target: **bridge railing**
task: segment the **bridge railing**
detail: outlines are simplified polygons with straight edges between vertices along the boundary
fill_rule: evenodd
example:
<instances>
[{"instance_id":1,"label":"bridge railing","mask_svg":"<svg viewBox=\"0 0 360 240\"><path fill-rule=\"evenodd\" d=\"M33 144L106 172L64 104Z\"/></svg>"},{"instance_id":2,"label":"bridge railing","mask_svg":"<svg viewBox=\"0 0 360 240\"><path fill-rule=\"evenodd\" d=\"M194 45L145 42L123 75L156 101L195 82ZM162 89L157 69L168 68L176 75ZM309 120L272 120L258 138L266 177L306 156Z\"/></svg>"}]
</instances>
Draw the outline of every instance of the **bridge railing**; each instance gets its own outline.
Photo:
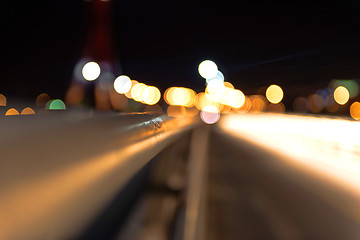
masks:
<instances>
[{"instance_id":1,"label":"bridge railing","mask_svg":"<svg viewBox=\"0 0 360 240\"><path fill-rule=\"evenodd\" d=\"M183 133L197 125L198 120L194 118L171 118L166 116L142 114L102 114L71 112L60 112L53 114L38 116L11 116L0 120L0 239L68 239L78 235L93 219L112 198L144 165L169 144L173 142Z\"/></svg>"}]
</instances>

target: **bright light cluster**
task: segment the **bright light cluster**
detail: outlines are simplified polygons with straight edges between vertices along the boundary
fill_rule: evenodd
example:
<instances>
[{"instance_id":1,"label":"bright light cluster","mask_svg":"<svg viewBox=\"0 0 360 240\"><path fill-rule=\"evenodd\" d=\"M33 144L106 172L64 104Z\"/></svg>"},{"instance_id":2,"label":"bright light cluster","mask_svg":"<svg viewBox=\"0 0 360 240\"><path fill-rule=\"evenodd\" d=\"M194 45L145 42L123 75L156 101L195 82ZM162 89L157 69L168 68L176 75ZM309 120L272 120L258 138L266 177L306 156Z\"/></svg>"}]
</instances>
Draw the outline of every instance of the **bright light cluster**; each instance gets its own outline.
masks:
<instances>
[{"instance_id":1,"label":"bright light cluster","mask_svg":"<svg viewBox=\"0 0 360 240\"><path fill-rule=\"evenodd\" d=\"M169 106L167 111L170 116L194 116L201 110L200 116L204 122L211 123L204 118L208 112L217 112L209 109L217 109L218 114L226 114L232 112L266 112L281 113L285 112L285 107L282 101L284 97L284 91L279 85L271 84L264 92L264 88L259 88L256 95L245 96L241 90L237 89L229 82L225 81L225 76L219 69L216 63L208 59L201 62L198 67L198 72L206 81L206 87L203 92L197 93L191 89L183 87L171 87L166 90L163 96L164 100ZM296 97L293 103L293 107L294 111L304 113L309 112L316 113L320 113L325 110L331 113L348 111L353 119L360 120L360 102L354 102L347 105L348 101L359 95L360 89L359 84L354 80L332 80L327 88L318 90L317 92L306 97ZM110 101L114 109L121 110L127 109L128 99L148 105L154 105L160 101L161 97L160 91L157 87L138 82L125 75L120 75L113 82L113 89L110 89ZM106 64L101 63L101 69L98 63L91 61L84 60L77 69L81 71L83 78L89 81L93 81L99 78L99 82L105 78L102 76L108 72ZM36 101L37 106L43 106L47 102L47 109L64 109L66 107L55 101L50 108L49 97L45 94L41 94ZM84 91L80 85L74 85L71 89L76 99L72 101L64 100L71 105L71 102L79 103L83 100ZM96 88L95 97L101 96L105 99L107 88L102 92ZM0 95L0 106L6 106L6 98ZM133 111L137 111L141 109L140 105L134 105ZM111 81L115 78L112 74L108 76ZM109 83L105 82L106 88ZM153 106L161 108L159 105ZM150 106L146 107L150 110ZM204 112L204 109L209 110Z\"/></svg>"},{"instance_id":2,"label":"bright light cluster","mask_svg":"<svg viewBox=\"0 0 360 240\"><path fill-rule=\"evenodd\" d=\"M358 96L360 87L356 80L335 80L330 81L329 86L322 89L319 89L314 93L306 97L296 97L293 103L293 108L294 112L301 113L305 113L309 112L314 113L320 113L324 111L331 113L348 113L352 118L356 120L360 120L360 110L358 102L354 101L350 105L350 101Z\"/></svg>"},{"instance_id":3,"label":"bright light cluster","mask_svg":"<svg viewBox=\"0 0 360 240\"><path fill-rule=\"evenodd\" d=\"M143 83L132 82L135 83L127 93L126 95L127 97L136 101L139 102L149 105L153 105L157 103L160 99L161 98L161 94L159 89L153 86L149 86Z\"/></svg>"},{"instance_id":4,"label":"bright light cluster","mask_svg":"<svg viewBox=\"0 0 360 240\"><path fill-rule=\"evenodd\" d=\"M122 76L117 77L114 82L114 88L117 93L121 94L125 94L126 97L135 101L143 103L149 105L153 105L159 102L161 95L160 91L157 87L153 86L149 86L143 83L139 83L139 82L135 80L131 80L128 76L124 75L120 75Z\"/></svg>"},{"instance_id":5,"label":"bright light cluster","mask_svg":"<svg viewBox=\"0 0 360 240\"><path fill-rule=\"evenodd\" d=\"M227 113L234 109L238 109L244 105L246 98L244 94L239 90L235 89L230 83L217 80L211 80L204 92L197 93L191 89L183 87L172 87L167 89L164 94L164 100L169 106L167 111L169 116L183 117L194 116L200 110L200 116L203 121L208 124L212 124L218 121L220 117L220 113Z\"/></svg>"},{"instance_id":6,"label":"bright light cluster","mask_svg":"<svg viewBox=\"0 0 360 240\"><path fill-rule=\"evenodd\" d=\"M194 99L194 104L197 109L201 111L200 116L203 121L208 124L212 124L218 121L220 117L220 113L228 113L231 111L237 111L245 105L247 99L243 92L237 89L229 82L225 82L225 78L221 71L219 71L217 65L213 61L209 60L203 60L199 65L198 69L199 73L202 77L206 79L206 87L205 92L199 92Z\"/></svg>"}]
</instances>

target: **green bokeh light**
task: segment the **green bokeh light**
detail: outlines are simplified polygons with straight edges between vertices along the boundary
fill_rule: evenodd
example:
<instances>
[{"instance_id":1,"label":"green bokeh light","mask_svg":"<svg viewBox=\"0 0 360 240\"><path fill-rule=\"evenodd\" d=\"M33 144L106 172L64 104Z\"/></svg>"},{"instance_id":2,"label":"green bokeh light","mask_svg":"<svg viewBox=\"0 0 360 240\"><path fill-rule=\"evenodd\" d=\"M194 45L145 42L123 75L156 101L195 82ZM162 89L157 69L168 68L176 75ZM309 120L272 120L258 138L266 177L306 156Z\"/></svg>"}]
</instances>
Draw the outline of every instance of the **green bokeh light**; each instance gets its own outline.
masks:
<instances>
[{"instance_id":1,"label":"green bokeh light","mask_svg":"<svg viewBox=\"0 0 360 240\"><path fill-rule=\"evenodd\" d=\"M54 99L56 100L52 100L48 101L45 108L51 110L64 110L66 109L66 105L65 104L62 100L58 99Z\"/></svg>"}]
</instances>

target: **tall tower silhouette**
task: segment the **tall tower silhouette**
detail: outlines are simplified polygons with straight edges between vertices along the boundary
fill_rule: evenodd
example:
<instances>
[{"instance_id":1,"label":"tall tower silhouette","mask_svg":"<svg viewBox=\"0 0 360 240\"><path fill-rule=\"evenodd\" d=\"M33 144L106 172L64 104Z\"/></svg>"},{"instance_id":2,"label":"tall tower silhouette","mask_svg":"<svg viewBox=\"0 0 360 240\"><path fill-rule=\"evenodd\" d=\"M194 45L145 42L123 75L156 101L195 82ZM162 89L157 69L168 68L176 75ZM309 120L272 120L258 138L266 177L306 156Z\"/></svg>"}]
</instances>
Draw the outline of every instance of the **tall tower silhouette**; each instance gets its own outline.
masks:
<instances>
[{"instance_id":1,"label":"tall tower silhouette","mask_svg":"<svg viewBox=\"0 0 360 240\"><path fill-rule=\"evenodd\" d=\"M84 41L82 54L74 69L72 80L65 98L67 105L71 106L94 107L100 110L110 110L112 107L111 94L114 94L113 87L113 82L117 75L121 73L120 65L116 57L113 38L112 9L113 4L111 0L93 0L85 2L86 16L86 36ZM88 81L84 78L83 71L84 65L89 62L96 62L100 68L100 74L94 81ZM116 100L119 101L126 101L126 99L121 97Z\"/></svg>"}]
</instances>

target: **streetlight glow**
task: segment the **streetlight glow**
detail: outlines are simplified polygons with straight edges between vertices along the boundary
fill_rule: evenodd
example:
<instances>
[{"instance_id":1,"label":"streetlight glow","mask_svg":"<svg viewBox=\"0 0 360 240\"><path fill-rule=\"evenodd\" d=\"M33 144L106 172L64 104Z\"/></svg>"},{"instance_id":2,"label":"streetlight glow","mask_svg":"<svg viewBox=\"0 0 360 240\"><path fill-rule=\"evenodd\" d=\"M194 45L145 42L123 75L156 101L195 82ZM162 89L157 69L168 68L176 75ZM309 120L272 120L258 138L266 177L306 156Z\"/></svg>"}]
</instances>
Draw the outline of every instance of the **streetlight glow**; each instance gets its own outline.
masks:
<instances>
[{"instance_id":1,"label":"streetlight glow","mask_svg":"<svg viewBox=\"0 0 360 240\"><path fill-rule=\"evenodd\" d=\"M87 80L90 81L92 81L98 78L100 74L101 70L100 71L100 66L95 62L89 62L85 64L82 70L83 77Z\"/></svg>"},{"instance_id":2,"label":"streetlight glow","mask_svg":"<svg viewBox=\"0 0 360 240\"><path fill-rule=\"evenodd\" d=\"M128 92L131 89L132 85L131 80L128 76L124 75L120 75L122 76L117 77L114 82L114 88L116 92L120 94L124 94Z\"/></svg>"},{"instance_id":3,"label":"streetlight glow","mask_svg":"<svg viewBox=\"0 0 360 240\"><path fill-rule=\"evenodd\" d=\"M214 78L217 74L218 72L218 68L216 64L212 61L210 60L206 60L202 62L199 65L198 69L199 73L203 78L208 79Z\"/></svg>"},{"instance_id":4,"label":"streetlight glow","mask_svg":"<svg viewBox=\"0 0 360 240\"><path fill-rule=\"evenodd\" d=\"M276 85L272 85L268 87L266 91L266 97L270 103L276 104L280 102L283 98L283 91L280 86Z\"/></svg>"}]
</instances>

